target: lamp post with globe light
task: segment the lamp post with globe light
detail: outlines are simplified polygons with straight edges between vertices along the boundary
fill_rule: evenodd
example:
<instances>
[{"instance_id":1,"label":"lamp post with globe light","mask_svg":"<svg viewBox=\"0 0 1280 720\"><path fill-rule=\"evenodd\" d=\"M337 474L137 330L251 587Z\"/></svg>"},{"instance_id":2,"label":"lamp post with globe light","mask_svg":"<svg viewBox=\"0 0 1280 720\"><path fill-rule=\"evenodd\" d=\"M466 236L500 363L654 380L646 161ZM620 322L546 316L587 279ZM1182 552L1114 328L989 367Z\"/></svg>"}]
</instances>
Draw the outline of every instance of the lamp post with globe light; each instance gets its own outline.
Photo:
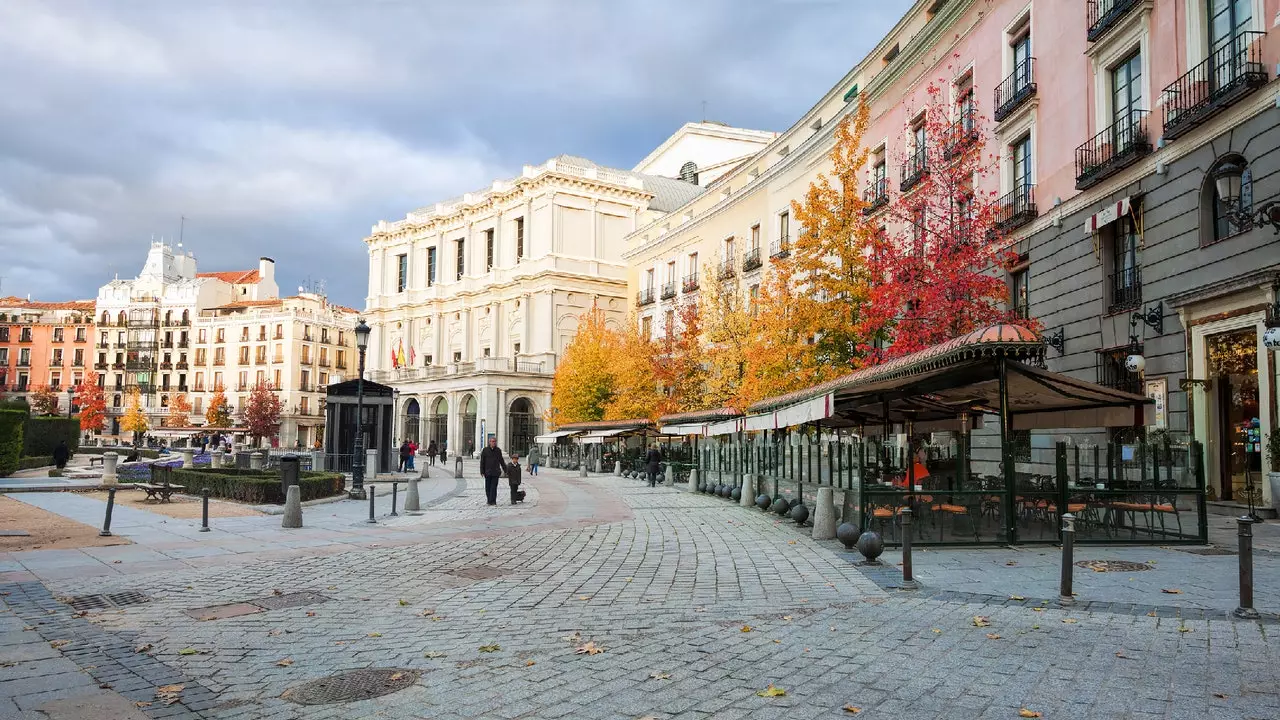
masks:
<instances>
[{"instance_id":1,"label":"lamp post with globe light","mask_svg":"<svg viewBox=\"0 0 1280 720\"><path fill-rule=\"evenodd\" d=\"M366 323L364 319L360 318L354 330L358 352L357 405L355 436L353 444L352 471L352 486L350 494L353 498L364 498L363 481L364 483L365 458L363 418L363 376L365 369L366 352L371 329Z\"/></svg>"}]
</instances>

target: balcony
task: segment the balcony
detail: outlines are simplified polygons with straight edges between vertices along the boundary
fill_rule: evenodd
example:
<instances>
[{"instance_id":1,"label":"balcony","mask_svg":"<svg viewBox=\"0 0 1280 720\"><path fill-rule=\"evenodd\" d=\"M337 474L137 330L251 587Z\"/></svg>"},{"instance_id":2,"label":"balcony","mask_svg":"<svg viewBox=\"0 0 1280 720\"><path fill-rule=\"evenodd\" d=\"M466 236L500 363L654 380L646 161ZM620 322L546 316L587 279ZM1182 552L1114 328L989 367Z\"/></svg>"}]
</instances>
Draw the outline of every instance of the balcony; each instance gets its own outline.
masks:
<instances>
[{"instance_id":1,"label":"balcony","mask_svg":"<svg viewBox=\"0 0 1280 720\"><path fill-rule=\"evenodd\" d=\"M1126 358L1131 349L1126 348L1121 350L1099 351L1096 355L1097 384L1110 388L1139 395L1145 393L1142 374L1129 371L1126 365ZM1135 349L1141 354L1142 347Z\"/></svg>"},{"instance_id":2,"label":"balcony","mask_svg":"<svg viewBox=\"0 0 1280 720\"><path fill-rule=\"evenodd\" d=\"M33 343L33 336L29 333L21 333L17 342L22 343Z\"/></svg>"},{"instance_id":3,"label":"balcony","mask_svg":"<svg viewBox=\"0 0 1280 720\"><path fill-rule=\"evenodd\" d=\"M173 362L161 362L159 365L159 369L164 370L173 370Z\"/></svg>"},{"instance_id":4,"label":"balcony","mask_svg":"<svg viewBox=\"0 0 1280 720\"><path fill-rule=\"evenodd\" d=\"M1184 134L1214 115L1239 101L1267 83L1267 72L1262 60L1261 47L1265 32L1241 32L1229 42L1212 52L1209 57L1164 89L1162 96L1164 108L1164 138L1171 141Z\"/></svg>"},{"instance_id":5,"label":"balcony","mask_svg":"<svg viewBox=\"0 0 1280 720\"><path fill-rule=\"evenodd\" d=\"M88 341L86 336L81 335L77 335L73 340L73 342L78 343L84 343Z\"/></svg>"},{"instance_id":6,"label":"balcony","mask_svg":"<svg viewBox=\"0 0 1280 720\"><path fill-rule=\"evenodd\" d=\"M685 277L682 282L682 292L686 294L696 292L699 288L699 278L696 270Z\"/></svg>"},{"instance_id":7,"label":"balcony","mask_svg":"<svg viewBox=\"0 0 1280 720\"><path fill-rule=\"evenodd\" d=\"M188 349L190 344L188 340L181 340L177 342L177 347L180 349Z\"/></svg>"},{"instance_id":8,"label":"balcony","mask_svg":"<svg viewBox=\"0 0 1280 720\"><path fill-rule=\"evenodd\" d=\"M718 280L726 280L735 277L737 273L737 269L736 264L733 258L728 258L723 260L718 264L716 276Z\"/></svg>"},{"instance_id":9,"label":"balcony","mask_svg":"<svg viewBox=\"0 0 1280 720\"><path fill-rule=\"evenodd\" d=\"M744 273L753 271L762 267L762 261L760 247L754 247L747 251L743 258L742 268Z\"/></svg>"},{"instance_id":10,"label":"balcony","mask_svg":"<svg viewBox=\"0 0 1280 720\"><path fill-rule=\"evenodd\" d=\"M31 363L29 359L24 359L18 358L16 365L18 367L30 367Z\"/></svg>"},{"instance_id":11,"label":"balcony","mask_svg":"<svg viewBox=\"0 0 1280 720\"><path fill-rule=\"evenodd\" d=\"M962 155L966 148L973 146L978 140L975 109L970 102L967 106L961 106L959 116L948 128L943 155L945 160L951 160Z\"/></svg>"},{"instance_id":12,"label":"balcony","mask_svg":"<svg viewBox=\"0 0 1280 720\"><path fill-rule=\"evenodd\" d=\"M154 384L142 383L137 383L133 384L130 384L125 387L130 390L137 388L136 389L142 394L151 394L156 391L156 387Z\"/></svg>"},{"instance_id":13,"label":"balcony","mask_svg":"<svg viewBox=\"0 0 1280 720\"><path fill-rule=\"evenodd\" d=\"M1108 275L1108 285L1109 295L1108 314L1117 313L1134 309L1141 305L1142 299L1140 266L1134 266L1112 274Z\"/></svg>"},{"instance_id":14,"label":"balcony","mask_svg":"<svg viewBox=\"0 0 1280 720\"><path fill-rule=\"evenodd\" d=\"M1076 189L1083 190L1100 182L1132 164L1152 151L1152 145L1147 126L1148 110L1130 110L1117 122L1096 135L1076 149Z\"/></svg>"},{"instance_id":15,"label":"balcony","mask_svg":"<svg viewBox=\"0 0 1280 720\"><path fill-rule=\"evenodd\" d=\"M131 341L127 343L127 349L134 351L154 351L158 349L158 343L154 341Z\"/></svg>"},{"instance_id":16,"label":"balcony","mask_svg":"<svg viewBox=\"0 0 1280 720\"><path fill-rule=\"evenodd\" d=\"M327 368L331 365L330 361L322 357L318 364L320 367Z\"/></svg>"},{"instance_id":17,"label":"balcony","mask_svg":"<svg viewBox=\"0 0 1280 720\"><path fill-rule=\"evenodd\" d=\"M125 369L128 371L135 371L142 372L154 370L156 366L151 360L131 360L124 363Z\"/></svg>"},{"instance_id":18,"label":"balcony","mask_svg":"<svg viewBox=\"0 0 1280 720\"><path fill-rule=\"evenodd\" d=\"M173 341L165 341L160 345L164 349L173 349L174 345Z\"/></svg>"},{"instance_id":19,"label":"balcony","mask_svg":"<svg viewBox=\"0 0 1280 720\"><path fill-rule=\"evenodd\" d=\"M773 259L789 257L790 251L789 235L783 235L778 239L771 242L770 247L770 258Z\"/></svg>"},{"instance_id":20,"label":"balcony","mask_svg":"<svg viewBox=\"0 0 1280 720\"><path fill-rule=\"evenodd\" d=\"M94 364L93 369L99 371L104 371L108 369L108 364L104 362L99 362Z\"/></svg>"},{"instance_id":21,"label":"balcony","mask_svg":"<svg viewBox=\"0 0 1280 720\"><path fill-rule=\"evenodd\" d=\"M175 366L177 370L188 370L189 366L187 362L183 361L182 362L178 362Z\"/></svg>"},{"instance_id":22,"label":"balcony","mask_svg":"<svg viewBox=\"0 0 1280 720\"><path fill-rule=\"evenodd\" d=\"M864 192L863 196L863 200L866 206L863 210L864 215L870 215L887 205L888 201L887 190L887 178L883 177L879 177L872 181L872 182Z\"/></svg>"},{"instance_id":23,"label":"balcony","mask_svg":"<svg viewBox=\"0 0 1280 720\"><path fill-rule=\"evenodd\" d=\"M1007 118L1023 104L1036 94L1037 88L1034 72L1034 58L1028 58L1016 65L1012 73L1001 82L994 92L994 108L993 117L996 122L1000 122Z\"/></svg>"},{"instance_id":24,"label":"balcony","mask_svg":"<svg viewBox=\"0 0 1280 720\"><path fill-rule=\"evenodd\" d=\"M335 369L342 370L346 370L348 365L344 362L339 361L341 362L336 363L335 368Z\"/></svg>"},{"instance_id":25,"label":"balcony","mask_svg":"<svg viewBox=\"0 0 1280 720\"><path fill-rule=\"evenodd\" d=\"M900 190L905 193L918 184L929 172L928 164L927 147L922 144L908 156L902 169L900 179Z\"/></svg>"},{"instance_id":26,"label":"balcony","mask_svg":"<svg viewBox=\"0 0 1280 720\"><path fill-rule=\"evenodd\" d=\"M284 337L283 332L278 331L273 335L273 339L277 340L281 340L285 338Z\"/></svg>"},{"instance_id":27,"label":"balcony","mask_svg":"<svg viewBox=\"0 0 1280 720\"><path fill-rule=\"evenodd\" d=\"M1022 319L1030 319L1029 305L1024 301L1015 301L1011 308L1011 313L1016 317Z\"/></svg>"},{"instance_id":28,"label":"balcony","mask_svg":"<svg viewBox=\"0 0 1280 720\"><path fill-rule=\"evenodd\" d=\"M996 227L1005 233L1028 223L1039 215L1034 195L1035 185L1028 184L1016 188L998 199L995 223Z\"/></svg>"},{"instance_id":29,"label":"balcony","mask_svg":"<svg viewBox=\"0 0 1280 720\"><path fill-rule=\"evenodd\" d=\"M255 357L254 364L259 366L267 364L267 358L264 356L258 356L260 357Z\"/></svg>"},{"instance_id":30,"label":"balcony","mask_svg":"<svg viewBox=\"0 0 1280 720\"><path fill-rule=\"evenodd\" d=\"M95 348L102 349L108 349L111 347L111 343L106 341L100 341L95 344Z\"/></svg>"},{"instance_id":31,"label":"balcony","mask_svg":"<svg viewBox=\"0 0 1280 720\"><path fill-rule=\"evenodd\" d=\"M116 392L120 392L124 390L125 386L121 383L117 383L112 386L112 390Z\"/></svg>"},{"instance_id":32,"label":"balcony","mask_svg":"<svg viewBox=\"0 0 1280 720\"><path fill-rule=\"evenodd\" d=\"M1102 37L1107 31L1116 26L1125 15L1140 4L1139 0L1087 0L1087 41L1092 43Z\"/></svg>"},{"instance_id":33,"label":"balcony","mask_svg":"<svg viewBox=\"0 0 1280 720\"><path fill-rule=\"evenodd\" d=\"M191 323L190 320L175 319L168 319L164 322L164 326L169 327L189 327Z\"/></svg>"},{"instance_id":34,"label":"balcony","mask_svg":"<svg viewBox=\"0 0 1280 720\"><path fill-rule=\"evenodd\" d=\"M676 286L674 280L663 284L660 290L660 298L664 300L675 298L676 293Z\"/></svg>"},{"instance_id":35,"label":"balcony","mask_svg":"<svg viewBox=\"0 0 1280 720\"><path fill-rule=\"evenodd\" d=\"M178 392L188 392L188 386L184 384L180 384L176 386L176 388Z\"/></svg>"},{"instance_id":36,"label":"balcony","mask_svg":"<svg viewBox=\"0 0 1280 720\"><path fill-rule=\"evenodd\" d=\"M637 294L637 305L640 306L651 304L655 301L654 293L654 289L650 287L640 290Z\"/></svg>"},{"instance_id":37,"label":"balcony","mask_svg":"<svg viewBox=\"0 0 1280 720\"><path fill-rule=\"evenodd\" d=\"M116 362L111 364L111 369L116 370L125 370L125 362Z\"/></svg>"}]
</instances>

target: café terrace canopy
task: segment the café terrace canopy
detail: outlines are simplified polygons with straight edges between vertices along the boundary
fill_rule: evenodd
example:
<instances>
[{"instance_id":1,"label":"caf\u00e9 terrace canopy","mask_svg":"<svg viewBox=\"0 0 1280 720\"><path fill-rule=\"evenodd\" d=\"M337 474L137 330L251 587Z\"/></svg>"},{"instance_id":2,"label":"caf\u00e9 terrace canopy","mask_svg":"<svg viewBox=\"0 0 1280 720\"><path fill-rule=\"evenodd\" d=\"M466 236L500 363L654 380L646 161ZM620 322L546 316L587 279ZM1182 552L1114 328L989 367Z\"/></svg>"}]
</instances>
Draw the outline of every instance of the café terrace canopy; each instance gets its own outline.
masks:
<instances>
[{"instance_id":1,"label":"caf\u00e9 terrace canopy","mask_svg":"<svg viewBox=\"0 0 1280 720\"><path fill-rule=\"evenodd\" d=\"M1011 430L1129 426L1144 424L1143 408L1151 402L1148 398L1042 369L1045 346L1035 333L1020 326L1003 324L983 328L934 346L802 390L754 403L744 421L747 430L776 429L809 422L829 427L863 427L870 429L912 420L918 432L958 429L962 415L1001 414L1002 392L1007 400Z\"/></svg>"},{"instance_id":2,"label":"caf\u00e9 terrace canopy","mask_svg":"<svg viewBox=\"0 0 1280 720\"><path fill-rule=\"evenodd\" d=\"M697 435L705 437L710 434L709 430L712 426L739 418L741 414L737 410L727 407L714 409L693 411L662 416L657 420L662 433L666 435L679 436Z\"/></svg>"},{"instance_id":3,"label":"caf\u00e9 terrace canopy","mask_svg":"<svg viewBox=\"0 0 1280 720\"><path fill-rule=\"evenodd\" d=\"M610 439L614 439L633 434L646 434L653 428L653 423L646 419L628 419L613 421L594 421L564 424L559 426L555 434L566 433L573 436L573 440L583 444L598 444Z\"/></svg>"}]
</instances>

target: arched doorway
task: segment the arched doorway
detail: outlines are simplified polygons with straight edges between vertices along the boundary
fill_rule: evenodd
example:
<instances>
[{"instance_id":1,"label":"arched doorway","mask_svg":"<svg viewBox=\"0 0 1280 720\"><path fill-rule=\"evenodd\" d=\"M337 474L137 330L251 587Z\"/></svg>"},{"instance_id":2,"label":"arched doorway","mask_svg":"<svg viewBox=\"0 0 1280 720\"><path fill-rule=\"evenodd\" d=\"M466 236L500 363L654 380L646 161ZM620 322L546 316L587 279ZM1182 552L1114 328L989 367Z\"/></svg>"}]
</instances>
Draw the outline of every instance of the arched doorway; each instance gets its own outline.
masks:
<instances>
[{"instance_id":1,"label":"arched doorway","mask_svg":"<svg viewBox=\"0 0 1280 720\"><path fill-rule=\"evenodd\" d=\"M467 455L475 453L477 412L477 404L474 396L466 395L461 402L460 413L460 451Z\"/></svg>"},{"instance_id":2,"label":"arched doorway","mask_svg":"<svg viewBox=\"0 0 1280 720\"><path fill-rule=\"evenodd\" d=\"M437 397L431 405L428 417L428 442L435 442L438 448L445 448L447 444L447 429L448 401L443 397Z\"/></svg>"},{"instance_id":3,"label":"arched doorway","mask_svg":"<svg viewBox=\"0 0 1280 720\"><path fill-rule=\"evenodd\" d=\"M411 398L405 403L403 422L403 440L408 440L417 443L421 443L420 432L420 419L421 411L419 402L415 399Z\"/></svg>"},{"instance_id":4,"label":"arched doorway","mask_svg":"<svg viewBox=\"0 0 1280 720\"><path fill-rule=\"evenodd\" d=\"M540 424L532 403L529 399L522 397L512 401L508 414L508 451L517 452L522 456L527 455L534 443L534 439L539 433Z\"/></svg>"}]
</instances>

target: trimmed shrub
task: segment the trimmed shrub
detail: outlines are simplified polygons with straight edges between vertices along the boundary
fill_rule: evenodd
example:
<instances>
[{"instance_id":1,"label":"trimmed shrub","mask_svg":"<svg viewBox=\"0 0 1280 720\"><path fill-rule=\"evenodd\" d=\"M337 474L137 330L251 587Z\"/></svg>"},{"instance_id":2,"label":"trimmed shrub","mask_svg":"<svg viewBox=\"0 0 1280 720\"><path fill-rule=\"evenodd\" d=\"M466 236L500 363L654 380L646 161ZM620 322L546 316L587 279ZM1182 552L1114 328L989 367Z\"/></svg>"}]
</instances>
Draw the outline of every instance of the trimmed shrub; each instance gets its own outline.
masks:
<instances>
[{"instance_id":1,"label":"trimmed shrub","mask_svg":"<svg viewBox=\"0 0 1280 720\"><path fill-rule=\"evenodd\" d=\"M25 470L54 465L53 457L51 455L47 456L43 456L21 457L18 462L18 470Z\"/></svg>"},{"instance_id":2,"label":"trimmed shrub","mask_svg":"<svg viewBox=\"0 0 1280 720\"><path fill-rule=\"evenodd\" d=\"M0 410L14 410L22 412L25 416L30 414L30 407L25 397L0 397Z\"/></svg>"},{"instance_id":3,"label":"trimmed shrub","mask_svg":"<svg viewBox=\"0 0 1280 720\"><path fill-rule=\"evenodd\" d=\"M187 469L175 468L172 473L172 483L183 486L188 494L198 494L206 487L212 496L254 504L283 504L285 498L278 473L240 472L233 468L213 468ZM301 499L305 501L334 496L342 493L345 488L345 478L341 473L301 472L299 479Z\"/></svg>"},{"instance_id":4,"label":"trimmed shrub","mask_svg":"<svg viewBox=\"0 0 1280 720\"><path fill-rule=\"evenodd\" d=\"M122 458L132 452L133 448L127 446L105 447L86 446L75 449L77 454L84 454L101 455L108 451L115 452ZM150 459L156 459L160 457L158 451L150 449L139 448L138 450L140 457Z\"/></svg>"},{"instance_id":5,"label":"trimmed shrub","mask_svg":"<svg viewBox=\"0 0 1280 720\"><path fill-rule=\"evenodd\" d=\"M38 456L51 455L61 440L65 440L72 453L76 452L79 444L80 434L79 419L75 417L70 418L54 416L31 416L26 419L22 455L27 456Z\"/></svg>"},{"instance_id":6,"label":"trimmed shrub","mask_svg":"<svg viewBox=\"0 0 1280 720\"><path fill-rule=\"evenodd\" d=\"M0 409L0 477L7 476L20 469L20 458L22 453L24 426L27 416L25 411L10 409Z\"/></svg>"}]
</instances>

